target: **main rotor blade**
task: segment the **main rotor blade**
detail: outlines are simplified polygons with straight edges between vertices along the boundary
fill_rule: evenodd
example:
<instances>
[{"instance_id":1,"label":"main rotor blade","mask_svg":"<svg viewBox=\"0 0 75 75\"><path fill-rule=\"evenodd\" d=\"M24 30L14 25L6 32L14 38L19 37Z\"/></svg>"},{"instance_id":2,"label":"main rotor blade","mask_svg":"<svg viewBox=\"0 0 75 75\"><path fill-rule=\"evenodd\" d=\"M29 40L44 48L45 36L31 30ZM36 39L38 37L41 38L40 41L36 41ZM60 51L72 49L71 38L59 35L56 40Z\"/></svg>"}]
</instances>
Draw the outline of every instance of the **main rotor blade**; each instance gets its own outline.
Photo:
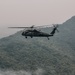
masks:
<instances>
[{"instance_id":1,"label":"main rotor blade","mask_svg":"<svg viewBox=\"0 0 75 75\"><path fill-rule=\"evenodd\" d=\"M10 28L31 28L29 27L7 27Z\"/></svg>"},{"instance_id":2,"label":"main rotor blade","mask_svg":"<svg viewBox=\"0 0 75 75\"><path fill-rule=\"evenodd\" d=\"M33 25L29 27L7 27L10 28L34 28L34 25Z\"/></svg>"},{"instance_id":3,"label":"main rotor blade","mask_svg":"<svg viewBox=\"0 0 75 75\"><path fill-rule=\"evenodd\" d=\"M28 28L32 28L30 29L37 28L35 29L47 28L52 27L52 24L51 24L49 25L48 25L36 26L33 25L29 27L7 27L10 28L25 28L23 29Z\"/></svg>"},{"instance_id":4,"label":"main rotor blade","mask_svg":"<svg viewBox=\"0 0 75 75\"><path fill-rule=\"evenodd\" d=\"M52 23L51 25L45 25L33 27L39 29L43 28L47 28L52 27Z\"/></svg>"}]
</instances>

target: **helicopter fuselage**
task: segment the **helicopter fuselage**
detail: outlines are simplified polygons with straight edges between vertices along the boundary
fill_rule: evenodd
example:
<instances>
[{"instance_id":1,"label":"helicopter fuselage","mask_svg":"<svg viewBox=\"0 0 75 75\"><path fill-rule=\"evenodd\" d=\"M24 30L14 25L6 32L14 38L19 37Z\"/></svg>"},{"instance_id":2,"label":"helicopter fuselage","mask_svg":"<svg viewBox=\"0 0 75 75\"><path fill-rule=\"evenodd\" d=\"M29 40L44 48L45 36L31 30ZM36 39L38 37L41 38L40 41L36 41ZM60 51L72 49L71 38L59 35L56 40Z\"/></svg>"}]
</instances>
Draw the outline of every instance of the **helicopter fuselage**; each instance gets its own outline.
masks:
<instances>
[{"instance_id":1,"label":"helicopter fuselage","mask_svg":"<svg viewBox=\"0 0 75 75\"><path fill-rule=\"evenodd\" d=\"M27 36L34 37L46 37L53 36L53 35L46 33L35 30L28 30L26 31L21 34L27 38Z\"/></svg>"}]
</instances>

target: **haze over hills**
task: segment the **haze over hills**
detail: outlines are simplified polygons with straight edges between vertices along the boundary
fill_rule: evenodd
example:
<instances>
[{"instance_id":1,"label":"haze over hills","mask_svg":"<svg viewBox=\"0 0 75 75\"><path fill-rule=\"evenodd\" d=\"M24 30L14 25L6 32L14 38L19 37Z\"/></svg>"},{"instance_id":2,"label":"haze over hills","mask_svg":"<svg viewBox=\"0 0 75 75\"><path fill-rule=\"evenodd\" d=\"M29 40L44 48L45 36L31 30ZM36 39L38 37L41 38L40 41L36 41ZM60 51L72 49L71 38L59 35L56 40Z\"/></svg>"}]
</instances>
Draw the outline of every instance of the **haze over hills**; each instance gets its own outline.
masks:
<instances>
[{"instance_id":1,"label":"haze over hills","mask_svg":"<svg viewBox=\"0 0 75 75\"><path fill-rule=\"evenodd\" d=\"M0 69L3 70L10 70L10 69L15 71L19 71L21 70L29 72L29 73L25 75L75 75L75 16L74 16L68 20L61 25L60 25L58 29L60 32L55 34L54 36L49 39L51 40L47 40L47 38L28 38L26 39L22 36L21 35L22 32L21 31L16 33L17 34L11 35L11 36L0 39ZM51 32L52 28L46 28L42 31L45 31L49 33Z\"/></svg>"}]
</instances>

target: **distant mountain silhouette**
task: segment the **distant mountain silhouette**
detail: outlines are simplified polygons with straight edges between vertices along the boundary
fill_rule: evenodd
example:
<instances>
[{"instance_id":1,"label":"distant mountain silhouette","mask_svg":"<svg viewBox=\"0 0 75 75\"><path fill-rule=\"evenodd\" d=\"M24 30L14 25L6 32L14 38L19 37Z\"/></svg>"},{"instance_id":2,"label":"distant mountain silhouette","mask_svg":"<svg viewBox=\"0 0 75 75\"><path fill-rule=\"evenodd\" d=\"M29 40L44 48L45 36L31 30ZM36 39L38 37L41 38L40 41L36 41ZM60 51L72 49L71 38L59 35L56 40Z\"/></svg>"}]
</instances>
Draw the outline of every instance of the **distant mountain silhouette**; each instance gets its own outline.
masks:
<instances>
[{"instance_id":1,"label":"distant mountain silhouette","mask_svg":"<svg viewBox=\"0 0 75 75\"><path fill-rule=\"evenodd\" d=\"M38 68L40 68L44 70L45 71L45 75L75 75L75 16L74 16L59 26L58 31L59 29L59 33L55 32L57 33L52 37L51 36L50 40L47 40L47 38L34 38L34 36L31 40L31 38L27 38L27 39L22 36L21 35L22 31L15 33L17 34L11 35L8 37L7 37L0 39L0 67L1 69L5 69L22 70L34 71ZM42 31L45 31L49 33L51 32L52 28L46 28Z\"/></svg>"}]
</instances>

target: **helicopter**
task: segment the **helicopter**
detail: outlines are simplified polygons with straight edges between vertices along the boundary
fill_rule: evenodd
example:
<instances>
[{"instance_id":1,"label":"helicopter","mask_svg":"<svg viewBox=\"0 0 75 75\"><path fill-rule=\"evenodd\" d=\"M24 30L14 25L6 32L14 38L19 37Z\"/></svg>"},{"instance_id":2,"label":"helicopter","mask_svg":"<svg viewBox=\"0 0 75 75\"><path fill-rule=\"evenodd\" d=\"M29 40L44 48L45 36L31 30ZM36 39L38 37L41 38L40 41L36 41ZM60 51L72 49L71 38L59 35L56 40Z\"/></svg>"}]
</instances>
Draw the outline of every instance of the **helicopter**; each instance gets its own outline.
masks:
<instances>
[{"instance_id":1,"label":"helicopter","mask_svg":"<svg viewBox=\"0 0 75 75\"><path fill-rule=\"evenodd\" d=\"M54 35L56 31L59 32L57 28L58 28L58 25L53 25L53 29L50 34L48 33L46 33L36 29L37 28L46 28L46 26L42 27L44 26L40 26L34 27L34 25L30 26L32 27L8 27L11 28L25 28L23 29L27 28L27 30L24 30L21 35L25 37L27 39L28 36L32 37L30 38L37 37L47 37L49 41L49 37L54 36ZM47 27L49 27L48 25ZM28 29L29 28L31 29Z\"/></svg>"}]
</instances>

